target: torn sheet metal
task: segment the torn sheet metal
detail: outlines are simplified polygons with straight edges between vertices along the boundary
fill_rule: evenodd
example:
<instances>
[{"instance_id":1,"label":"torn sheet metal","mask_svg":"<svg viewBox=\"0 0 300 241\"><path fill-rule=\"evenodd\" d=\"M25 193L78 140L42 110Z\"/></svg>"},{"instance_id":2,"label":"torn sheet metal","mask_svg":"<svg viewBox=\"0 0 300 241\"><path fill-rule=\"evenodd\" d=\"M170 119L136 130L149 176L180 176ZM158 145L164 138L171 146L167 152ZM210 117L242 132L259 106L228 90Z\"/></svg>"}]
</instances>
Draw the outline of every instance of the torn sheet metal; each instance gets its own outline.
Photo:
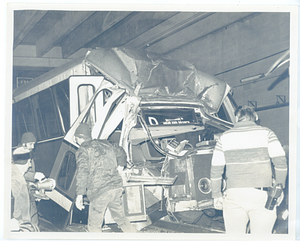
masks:
<instances>
[{"instance_id":1,"label":"torn sheet metal","mask_svg":"<svg viewBox=\"0 0 300 241\"><path fill-rule=\"evenodd\" d=\"M118 48L107 49L103 48L98 48L89 52L86 57L86 62L92 66L109 80L119 85L125 87L132 95L136 86L141 85L138 95L144 98L153 98L160 97L177 96L183 99L197 100L210 114L218 112L222 102L227 93L227 83L196 69L195 66L185 61L175 60L153 53L137 50Z\"/></svg>"}]
</instances>

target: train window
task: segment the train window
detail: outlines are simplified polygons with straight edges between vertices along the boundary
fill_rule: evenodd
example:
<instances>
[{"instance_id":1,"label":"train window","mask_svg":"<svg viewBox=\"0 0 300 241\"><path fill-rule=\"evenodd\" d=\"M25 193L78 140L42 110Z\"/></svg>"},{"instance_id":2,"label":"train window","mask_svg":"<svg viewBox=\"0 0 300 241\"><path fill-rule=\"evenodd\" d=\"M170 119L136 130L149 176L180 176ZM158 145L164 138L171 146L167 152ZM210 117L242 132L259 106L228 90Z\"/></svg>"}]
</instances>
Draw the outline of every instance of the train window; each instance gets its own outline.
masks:
<instances>
[{"instance_id":1,"label":"train window","mask_svg":"<svg viewBox=\"0 0 300 241\"><path fill-rule=\"evenodd\" d=\"M79 85L78 88L78 98L79 104L78 102L79 111L79 115L88 103L90 99L93 95L95 91L95 87L93 85L87 84L83 84L85 85ZM87 116L86 123L87 123L92 127L96 121L96 116L95 103L93 103L89 112L89 115Z\"/></svg>"},{"instance_id":2,"label":"train window","mask_svg":"<svg viewBox=\"0 0 300 241\"><path fill-rule=\"evenodd\" d=\"M96 117L97 116L96 113L100 113L102 109L105 105L109 99L112 95L112 93L111 91L107 89L103 89L98 93L96 98L94 102L87 113L83 122L89 124L89 125L92 129L94 125L97 120Z\"/></svg>"},{"instance_id":3,"label":"train window","mask_svg":"<svg viewBox=\"0 0 300 241\"><path fill-rule=\"evenodd\" d=\"M219 118L225 120L225 121L229 121L228 115L227 114L224 108L225 108L224 105L225 104L222 104L217 115L218 115Z\"/></svg>"},{"instance_id":4,"label":"train window","mask_svg":"<svg viewBox=\"0 0 300 241\"><path fill-rule=\"evenodd\" d=\"M219 118L229 122L233 122L233 124L235 120L235 116L234 114L235 110L237 107L237 105L232 97L231 93L230 95L229 93L224 99L222 104L217 115Z\"/></svg>"},{"instance_id":5,"label":"train window","mask_svg":"<svg viewBox=\"0 0 300 241\"><path fill-rule=\"evenodd\" d=\"M64 132L67 132L69 130L70 126L70 111L69 92L69 82L67 81L63 81L63 82L56 85L54 89L54 91L56 98L59 110L59 112L62 118L64 130Z\"/></svg>"},{"instance_id":6,"label":"train window","mask_svg":"<svg viewBox=\"0 0 300 241\"><path fill-rule=\"evenodd\" d=\"M79 114L80 114L89 101L90 99L93 95L95 91L95 87L93 85L89 84L85 84L83 85L79 85L78 88L78 92L79 110Z\"/></svg>"},{"instance_id":7,"label":"train window","mask_svg":"<svg viewBox=\"0 0 300 241\"><path fill-rule=\"evenodd\" d=\"M38 135L41 140L45 140L45 139L57 137L61 135L62 135L57 116L55 110L54 104L50 88L45 90L31 97L32 101L32 105L37 124L37 129Z\"/></svg>"},{"instance_id":8,"label":"train window","mask_svg":"<svg viewBox=\"0 0 300 241\"><path fill-rule=\"evenodd\" d=\"M13 110L14 110L13 114L13 118L12 122L13 126L12 125L13 131L13 138L17 138L13 140L13 144L19 143L21 137L23 133L28 132L32 132L35 136L36 134L35 125L32 113L32 111L29 98L27 98L15 104L14 105Z\"/></svg>"},{"instance_id":9,"label":"train window","mask_svg":"<svg viewBox=\"0 0 300 241\"><path fill-rule=\"evenodd\" d=\"M76 162L75 155L73 152L67 151L69 152L66 152L62 162L57 180L57 186L65 191L67 191L70 187L72 183L73 179L74 175L75 177L76 167Z\"/></svg>"}]
</instances>

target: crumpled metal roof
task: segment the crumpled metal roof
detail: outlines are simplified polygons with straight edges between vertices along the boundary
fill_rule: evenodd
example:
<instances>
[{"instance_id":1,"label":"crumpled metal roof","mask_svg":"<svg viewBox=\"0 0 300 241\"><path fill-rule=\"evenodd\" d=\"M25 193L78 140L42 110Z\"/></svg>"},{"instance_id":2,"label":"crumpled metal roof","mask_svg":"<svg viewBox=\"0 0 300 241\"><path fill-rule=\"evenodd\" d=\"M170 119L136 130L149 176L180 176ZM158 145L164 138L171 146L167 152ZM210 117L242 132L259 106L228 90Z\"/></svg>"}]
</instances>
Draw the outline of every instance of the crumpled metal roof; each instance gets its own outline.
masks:
<instances>
[{"instance_id":1,"label":"crumpled metal roof","mask_svg":"<svg viewBox=\"0 0 300 241\"><path fill-rule=\"evenodd\" d=\"M107 79L128 89L128 91L137 95L145 99L166 98L170 98L174 97L199 101L199 104L205 107L209 113L216 113L219 109L229 89L227 84L213 76L196 69L194 65L185 61L172 59L167 56L162 56L154 53L141 50L137 50L121 48L97 48L87 53L85 61L103 74Z\"/></svg>"},{"instance_id":2,"label":"crumpled metal roof","mask_svg":"<svg viewBox=\"0 0 300 241\"><path fill-rule=\"evenodd\" d=\"M126 88L131 95L136 95L147 101L159 100L178 101L196 101L207 110L208 113L214 113L218 112L224 98L229 91L229 87L225 82L195 68L195 66L185 61L172 59L167 56L163 56L142 50L137 50L121 48L97 48L90 51L84 56L74 60L58 68L52 70L15 90L13 94L16 102L36 92L47 88L62 80L74 75L84 75L88 66L95 69L100 72L109 80L121 87Z\"/></svg>"}]
</instances>

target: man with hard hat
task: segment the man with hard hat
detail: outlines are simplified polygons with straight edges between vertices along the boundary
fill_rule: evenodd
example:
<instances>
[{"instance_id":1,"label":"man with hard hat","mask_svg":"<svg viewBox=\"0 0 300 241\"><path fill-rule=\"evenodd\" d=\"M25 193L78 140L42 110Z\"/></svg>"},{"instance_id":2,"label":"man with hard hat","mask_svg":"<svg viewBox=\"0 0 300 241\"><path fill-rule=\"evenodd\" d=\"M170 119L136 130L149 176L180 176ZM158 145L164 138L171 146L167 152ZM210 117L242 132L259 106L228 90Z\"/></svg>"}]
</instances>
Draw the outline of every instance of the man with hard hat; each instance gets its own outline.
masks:
<instances>
[{"instance_id":1,"label":"man with hard hat","mask_svg":"<svg viewBox=\"0 0 300 241\"><path fill-rule=\"evenodd\" d=\"M34 149L36 141L36 138L32 132L27 132L23 134L21 140L21 144L23 148L29 150L31 153L32 156L32 152ZM32 160L32 165L31 167L25 175L25 179L29 181L41 180L41 179L45 178L44 174L40 172L35 172L35 168L34 161L33 162ZM33 160L33 158L31 159Z\"/></svg>"},{"instance_id":2,"label":"man with hard hat","mask_svg":"<svg viewBox=\"0 0 300 241\"><path fill-rule=\"evenodd\" d=\"M38 180L40 181L46 177L43 173L35 171L35 164L33 156L33 151L35 146L36 140L37 142L36 138L32 132L27 132L22 135L21 142L21 147L19 147L19 150L29 151L31 156L31 165L28 170L24 175L25 180L26 180L28 185ZM38 213L36 205L36 194L36 190L30 190L29 192L30 196L31 212L32 218L32 223L37 226L39 222L38 217Z\"/></svg>"},{"instance_id":3,"label":"man with hard hat","mask_svg":"<svg viewBox=\"0 0 300 241\"><path fill-rule=\"evenodd\" d=\"M136 232L136 230L131 224L125 215L122 203L123 183L122 179L118 172L117 167L119 165L126 166L126 154L122 147L112 145L111 143L106 140L92 139L89 125L85 124L80 124L75 132L75 140L80 147L76 153L77 172L76 179L76 191L77 195L75 205L80 210L84 209L83 200L83 195L87 195L89 201L88 232L102 232L103 219L107 208L109 208L112 216L123 232Z\"/></svg>"},{"instance_id":4,"label":"man with hard hat","mask_svg":"<svg viewBox=\"0 0 300 241\"><path fill-rule=\"evenodd\" d=\"M36 138L32 132L27 132L22 135L21 142L22 146L26 148L31 151L34 149L34 146L36 142Z\"/></svg>"}]
</instances>

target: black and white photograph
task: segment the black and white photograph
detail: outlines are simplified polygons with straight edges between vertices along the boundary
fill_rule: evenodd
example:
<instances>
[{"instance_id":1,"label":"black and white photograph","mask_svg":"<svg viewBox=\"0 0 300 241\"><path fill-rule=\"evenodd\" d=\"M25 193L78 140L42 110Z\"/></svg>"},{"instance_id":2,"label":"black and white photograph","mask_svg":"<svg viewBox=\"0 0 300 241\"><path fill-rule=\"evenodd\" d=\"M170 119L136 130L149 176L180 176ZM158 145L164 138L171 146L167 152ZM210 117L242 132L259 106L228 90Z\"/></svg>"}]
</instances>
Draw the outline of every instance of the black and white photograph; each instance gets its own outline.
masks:
<instances>
[{"instance_id":1,"label":"black and white photograph","mask_svg":"<svg viewBox=\"0 0 300 241\"><path fill-rule=\"evenodd\" d=\"M171 4L162 6L158 4L57 4L9 3L7 7L6 44L5 156L4 169L5 184L4 193L4 239L203 239L252 238L258 240L294 240L300 237L297 227L299 190L297 186L297 109L299 5L245 5Z\"/></svg>"}]
</instances>

